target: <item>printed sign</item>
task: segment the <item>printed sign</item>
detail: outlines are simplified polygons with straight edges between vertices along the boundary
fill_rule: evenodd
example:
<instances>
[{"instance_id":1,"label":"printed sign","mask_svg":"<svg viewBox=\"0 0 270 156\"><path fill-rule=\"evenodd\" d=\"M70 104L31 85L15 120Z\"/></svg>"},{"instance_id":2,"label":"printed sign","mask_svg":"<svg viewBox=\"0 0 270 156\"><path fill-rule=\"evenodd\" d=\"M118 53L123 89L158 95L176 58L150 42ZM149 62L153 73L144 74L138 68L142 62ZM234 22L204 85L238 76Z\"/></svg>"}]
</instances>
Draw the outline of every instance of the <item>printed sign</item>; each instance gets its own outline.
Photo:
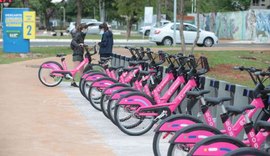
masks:
<instances>
[{"instance_id":1,"label":"printed sign","mask_svg":"<svg viewBox=\"0 0 270 156\"><path fill-rule=\"evenodd\" d=\"M24 39L23 36L23 13L29 11L29 9L27 8L4 8L3 11L3 52L8 53L28 53L30 50L30 44L28 39Z\"/></svg>"},{"instance_id":2,"label":"printed sign","mask_svg":"<svg viewBox=\"0 0 270 156\"><path fill-rule=\"evenodd\" d=\"M24 12L23 15L23 35L24 39L35 39L36 31L36 23L35 18L36 20L36 16L35 12L31 11L32 12L28 11L30 12Z\"/></svg>"}]
</instances>

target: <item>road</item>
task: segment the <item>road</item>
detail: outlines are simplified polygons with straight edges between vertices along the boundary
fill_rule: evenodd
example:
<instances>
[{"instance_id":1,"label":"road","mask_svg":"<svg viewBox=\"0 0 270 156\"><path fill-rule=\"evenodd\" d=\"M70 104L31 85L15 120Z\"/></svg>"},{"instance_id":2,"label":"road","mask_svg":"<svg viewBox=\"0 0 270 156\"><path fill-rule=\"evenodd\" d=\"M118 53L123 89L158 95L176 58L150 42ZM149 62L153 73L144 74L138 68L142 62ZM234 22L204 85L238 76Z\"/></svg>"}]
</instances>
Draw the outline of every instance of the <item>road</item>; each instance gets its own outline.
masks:
<instances>
[{"instance_id":1,"label":"road","mask_svg":"<svg viewBox=\"0 0 270 156\"><path fill-rule=\"evenodd\" d=\"M220 43L216 45L214 45L214 47L223 48L227 48L225 47L232 48L242 48L240 47L247 48L259 48L268 49L268 47L270 51L270 44L262 43L241 42L232 41L220 41ZM50 46L48 47L55 46L69 46L70 43L70 39L65 39L61 40L55 39L48 39L50 40L44 39L39 39L31 41L31 47L45 47ZM128 40L130 41L122 40L115 40L115 46L128 46L126 45L133 46L156 46L156 44L147 40ZM86 40L86 43L89 44L93 44L99 41L100 40ZM0 40L0 45L2 48L2 40Z\"/></svg>"}]
</instances>

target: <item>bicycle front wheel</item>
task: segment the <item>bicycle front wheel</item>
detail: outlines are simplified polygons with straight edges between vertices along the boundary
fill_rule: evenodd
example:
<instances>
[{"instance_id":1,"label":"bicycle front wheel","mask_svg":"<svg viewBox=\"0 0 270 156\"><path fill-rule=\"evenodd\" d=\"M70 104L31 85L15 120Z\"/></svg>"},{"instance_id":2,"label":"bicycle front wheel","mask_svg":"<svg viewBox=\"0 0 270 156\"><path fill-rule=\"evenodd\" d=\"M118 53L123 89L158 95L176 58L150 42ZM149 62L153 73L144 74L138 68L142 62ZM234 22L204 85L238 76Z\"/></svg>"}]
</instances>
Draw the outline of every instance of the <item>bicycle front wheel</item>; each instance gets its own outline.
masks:
<instances>
[{"instance_id":1,"label":"bicycle front wheel","mask_svg":"<svg viewBox=\"0 0 270 156\"><path fill-rule=\"evenodd\" d=\"M137 136L145 134L147 132L153 127L154 123L154 117L150 117L140 116L136 115L135 112L139 107L138 105L116 105L115 110L114 116L115 122L119 129L123 132L129 135L133 136Z\"/></svg>"},{"instance_id":2,"label":"bicycle front wheel","mask_svg":"<svg viewBox=\"0 0 270 156\"><path fill-rule=\"evenodd\" d=\"M59 76L52 74L52 71L59 70L63 70L63 67L57 62L53 61L49 61L44 63L40 66L38 73L38 77L41 83L46 86L49 87L53 87L58 85L62 82L63 76L64 75L59 75Z\"/></svg>"}]
</instances>

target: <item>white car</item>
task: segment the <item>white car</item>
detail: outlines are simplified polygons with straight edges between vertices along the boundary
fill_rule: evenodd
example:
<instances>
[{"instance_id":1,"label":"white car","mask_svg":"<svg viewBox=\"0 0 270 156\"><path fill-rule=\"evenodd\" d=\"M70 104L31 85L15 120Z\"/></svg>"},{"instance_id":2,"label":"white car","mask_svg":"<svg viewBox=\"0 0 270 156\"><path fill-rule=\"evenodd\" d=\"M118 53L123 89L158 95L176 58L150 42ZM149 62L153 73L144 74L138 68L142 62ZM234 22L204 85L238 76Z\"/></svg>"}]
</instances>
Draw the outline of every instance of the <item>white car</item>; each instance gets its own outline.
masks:
<instances>
[{"instance_id":1,"label":"white car","mask_svg":"<svg viewBox=\"0 0 270 156\"><path fill-rule=\"evenodd\" d=\"M103 23L93 19L85 20L83 20L83 18L81 23L86 23L84 24L90 25L88 28L87 34L98 34L100 33L99 26L99 25ZM70 24L68 28L67 27L67 32L70 33L70 32L75 30L75 22L70 22ZM108 25L109 28L111 28L111 25ZM91 22L86 22L86 21L90 21Z\"/></svg>"},{"instance_id":2,"label":"white car","mask_svg":"<svg viewBox=\"0 0 270 156\"><path fill-rule=\"evenodd\" d=\"M169 23L160 28L151 29L149 40L153 42L156 42L157 45L171 45L175 42L173 41L174 31L174 23ZM202 46L209 47L213 46L213 45L218 43L218 39L216 35L212 32L207 31L200 29L200 34L199 39L197 43L198 46ZM184 31L185 43L189 44L193 44L194 41L197 35L197 27L194 25L186 23L184 23ZM181 41L179 29L180 23L176 23L176 43L181 43Z\"/></svg>"},{"instance_id":3,"label":"white car","mask_svg":"<svg viewBox=\"0 0 270 156\"><path fill-rule=\"evenodd\" d=\"M146 35L144 36L149 36L150 34L150 30L155 27L156 27L157 24L152 24L154 25L149 25L143 26L139 29L139 33ZM161 20L163 21L160 21L160 26L162 26L166 24L170 23L170 21L165 20Z\"/></svg>"}]
</instances>

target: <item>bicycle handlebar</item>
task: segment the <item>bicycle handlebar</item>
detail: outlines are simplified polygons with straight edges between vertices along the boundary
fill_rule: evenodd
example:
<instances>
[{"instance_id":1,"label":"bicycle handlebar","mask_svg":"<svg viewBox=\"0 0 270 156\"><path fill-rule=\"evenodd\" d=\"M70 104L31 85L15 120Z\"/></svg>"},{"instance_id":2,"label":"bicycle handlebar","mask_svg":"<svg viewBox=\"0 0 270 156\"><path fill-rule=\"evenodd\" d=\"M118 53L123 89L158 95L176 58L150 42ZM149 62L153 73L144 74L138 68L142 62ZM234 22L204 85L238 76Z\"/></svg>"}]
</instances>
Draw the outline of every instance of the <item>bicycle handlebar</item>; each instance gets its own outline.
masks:
<instances>
[{"instance_id":1,"label":"bicycle handlebar","mask_svg":"<svg viewBox=\"0 0 270 156\"><path fill-rule=\"evenodd\" d=\"M258 71L253 74L258 75L265 77L263 76L270 76L270 72L268 71Z\"/></svg>"}]
</instances>

